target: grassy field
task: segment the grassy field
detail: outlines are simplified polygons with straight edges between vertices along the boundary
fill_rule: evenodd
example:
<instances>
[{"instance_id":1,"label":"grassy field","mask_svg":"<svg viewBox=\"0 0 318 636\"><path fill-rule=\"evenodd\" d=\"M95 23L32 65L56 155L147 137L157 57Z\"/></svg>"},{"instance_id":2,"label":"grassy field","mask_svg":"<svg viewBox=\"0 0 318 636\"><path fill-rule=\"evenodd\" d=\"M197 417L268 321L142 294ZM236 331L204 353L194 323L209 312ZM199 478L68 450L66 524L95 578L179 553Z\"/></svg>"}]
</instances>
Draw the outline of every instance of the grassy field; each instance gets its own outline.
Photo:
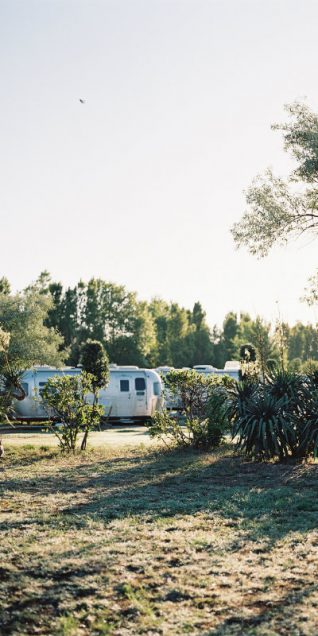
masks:
<instances>
[{"instance_id":1,"label":"grassy field","mask_svg":"<svg viewBox=\"0 0 318 636\"><path fill-rule=\"evenodd\" d=\"M150 446L93 449L82 456L60 457L55 448L9 445L0 466L1 493L0 634L118 635L145 634L251 635L270 636L277 634L292 636L318 635L318 506L317 487L318 465L252 464L234 456L231 447L226 447L216 454L177 453Z\"/></svg>"},{"instance_id":2,"label":"grassy field","mask_svg":"<svg viewBox=\"0 0 318 636\"><path fill-rule=\"evenodd\" d=\"M129 427L121 425L113 426L108 429L101 432L91 432L89 438L89 445L93 448L104 446L115 448L122 446L154 445L154 443L150 435L147 427L134 425ZM4 441L6 445L17 446L31 445L37 448L42 446L57 447L58 443L57 437L51 433L45 433L32 432L28 433L12 433L3 435Z\"/></svg>"}]
</instances>

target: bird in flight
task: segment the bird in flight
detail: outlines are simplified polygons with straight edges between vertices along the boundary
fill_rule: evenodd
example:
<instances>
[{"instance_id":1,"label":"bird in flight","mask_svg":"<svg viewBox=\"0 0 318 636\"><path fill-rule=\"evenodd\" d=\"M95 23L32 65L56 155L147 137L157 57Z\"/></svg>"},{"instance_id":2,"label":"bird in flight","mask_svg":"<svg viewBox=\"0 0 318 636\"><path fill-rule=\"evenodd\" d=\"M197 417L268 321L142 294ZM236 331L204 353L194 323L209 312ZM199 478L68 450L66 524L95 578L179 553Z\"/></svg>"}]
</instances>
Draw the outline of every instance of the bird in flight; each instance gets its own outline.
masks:
<instances>
[{"instance_id":1,"label":"bird in flight","mask_svg":"<svg viewBox=\"0 0 318 636\"><path fill-rule=\"evenodd\" d=\"M79 98L79 102L83 104L87 103L85 102L87 101L81 98Z\"/></svg>"}]
</instances>

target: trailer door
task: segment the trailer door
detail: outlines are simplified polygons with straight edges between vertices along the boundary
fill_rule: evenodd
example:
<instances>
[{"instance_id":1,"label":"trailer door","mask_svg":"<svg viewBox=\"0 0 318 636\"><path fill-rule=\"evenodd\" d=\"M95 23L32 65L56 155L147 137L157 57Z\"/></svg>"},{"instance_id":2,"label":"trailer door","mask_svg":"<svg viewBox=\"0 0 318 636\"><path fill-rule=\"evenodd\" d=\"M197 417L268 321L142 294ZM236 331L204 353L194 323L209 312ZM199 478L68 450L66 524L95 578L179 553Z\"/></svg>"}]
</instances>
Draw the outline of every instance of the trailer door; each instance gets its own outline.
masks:
<instances>
[{"instance_id":1,"label":"trailer door","mask_svg":"<svg viewBox=\"0 0 318 636\"><path fill-rule=\"evenodd\" d=\"M126 375L122 374L119 378L119 388L117 404L118 404L117 417L121 417L126 418L133 416L132 409L133 408L132 401L132 387L131 385L133 380Z\"/></svg>"},{"instance_id":2,"label":"trailer door","mask_svg":"<svg viewBox=\"0 0 318 636\"><path fill-rule=\"evenodd\" d=\"M146 381L145 377L141 376L134 377L135 409L135 414L138 418L138 416L147 416L147 398Z\"/></svg>"}]
</instances>

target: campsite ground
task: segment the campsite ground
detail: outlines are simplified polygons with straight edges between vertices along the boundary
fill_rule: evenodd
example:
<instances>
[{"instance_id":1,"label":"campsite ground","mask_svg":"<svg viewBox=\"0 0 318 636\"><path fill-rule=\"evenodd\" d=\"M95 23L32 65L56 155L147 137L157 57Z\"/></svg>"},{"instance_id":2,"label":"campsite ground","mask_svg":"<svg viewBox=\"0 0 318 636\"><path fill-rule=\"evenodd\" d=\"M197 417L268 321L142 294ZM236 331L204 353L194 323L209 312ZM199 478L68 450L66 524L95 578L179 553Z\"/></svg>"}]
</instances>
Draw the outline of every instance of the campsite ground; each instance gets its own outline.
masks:
<instances>
[{"instance_id":1,"label":"campsite ground","mask_svg":"<svg viewBox=\"0 0 318 636\"><path fill-rule=\"evenodd\" d=\"M100 432L91 432L89 438L89 444L91 448L99 448L107 446L107 448L117 448L121 446L153 445L154 443L149 434L148 427L132 425L130 426L119 425L112 426L108 429ZM45 446L52 448L58 446L58 441L56 435L49 433L41 433L33 432L20 434L13 432L5 435L5 440L6 445L18 447L29 445L33 446L37 448Z\"/></svg>"},{"instance_id":2,"label":"campsite ground","mask_svg":"<svg viewBox=\"0 0 318 636\"><path fill-rule=\"evenodd\" d=\"M144 430L129 447L120 443L105 445L105 433L100 434L101 446L81 455L62 457L54 447L19 437L7 441L6 454L0 465L1 493L0 631L4 634L57 634L66 636L104 634L124 635L137 634L198 634L203 635L312 636L317 634L318 584L317 580L318 532L317 464L301 465L248 462L234 455L230 445L216 453L168 452L152 443L139 445L139 439L149 439ZM114 432L121 441L126 435Z\"/></svg>"}]
</instances>

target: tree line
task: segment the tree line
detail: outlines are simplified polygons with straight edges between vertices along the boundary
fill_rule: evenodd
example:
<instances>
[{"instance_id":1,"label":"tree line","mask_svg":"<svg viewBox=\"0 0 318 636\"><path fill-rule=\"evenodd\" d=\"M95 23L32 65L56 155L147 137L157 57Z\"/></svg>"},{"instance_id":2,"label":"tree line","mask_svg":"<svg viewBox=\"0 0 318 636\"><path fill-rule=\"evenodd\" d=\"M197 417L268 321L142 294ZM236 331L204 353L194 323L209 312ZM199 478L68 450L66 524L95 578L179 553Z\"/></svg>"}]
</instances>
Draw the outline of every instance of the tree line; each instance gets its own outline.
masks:
<instances>
[{"instance_id":1,"label":"tree line","mask_svg":"<svg viewBox=\"0 0 318 636\"><path fill-rule=\"evenodd\" d=\"M120 285L100 279L93 278L87 282L80 281L73 287L65 287L59 282L53 280L48 272L42 272L37 280L20 293L12 294L9 281L5 278L0 279L0 328L10 336L8 355L12 369L18 371L34 364L67 364L73 366L79 364L83 345L90 340L96 340L102 343L111 363L155 367L165 365L181 368L203 363L223 368L226 361L242 357L242 347L249 342L255 349L257 358L262 366L266 366L269 360L296 371L318 366L318 334L317 325L297 323L291 326L286 323L271 324L259 316L254 319L247 313L236 314L232 310L225 316L222 327L208 325L205 312L200 302L196 302L191 310L156 297L149 302L138 299L137 294Z\"/></svg>"}]
</instances>

